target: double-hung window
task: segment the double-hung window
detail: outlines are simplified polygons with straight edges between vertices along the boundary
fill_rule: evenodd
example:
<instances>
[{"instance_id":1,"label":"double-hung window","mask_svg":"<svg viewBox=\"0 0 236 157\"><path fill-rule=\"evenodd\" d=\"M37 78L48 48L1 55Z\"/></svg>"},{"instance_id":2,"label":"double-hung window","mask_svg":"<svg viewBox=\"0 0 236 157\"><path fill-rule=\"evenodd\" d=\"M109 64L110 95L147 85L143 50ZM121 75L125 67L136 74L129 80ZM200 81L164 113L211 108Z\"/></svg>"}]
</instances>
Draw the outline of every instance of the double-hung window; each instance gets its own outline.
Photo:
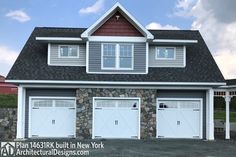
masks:
<instances>
[{"instance_id":1,"label":"double-hung window","mask_svg":"<svg viewBox=\"0 0 236 157\"><path fill-rule=\"evenodd\" d=\"M175 58L176 52L175 47L156 47L156 59L159 60L174 60Z\"/></svg>"},{"instance_id":2,"label":"double-hung window","mask_svg":"<svg viewBox=\"0 0 236 157\"><path fill-rule=\"evenodd\" d=\"M133 69L133 44L123 44L109 43L106 43L102 44L102 69L107 69L124 70L129 70Z\"/></svg>"},{"instance_id":3,"label":"double-hung window","mask_svg":"<svg viewBox=\"0 0 236 157\"><path fill-rule=\"evenodd\" d=\"M60 45L59 48L59 57L62 58L79 58L79 46L75 45Z\"/></svg>"}]
</instances>

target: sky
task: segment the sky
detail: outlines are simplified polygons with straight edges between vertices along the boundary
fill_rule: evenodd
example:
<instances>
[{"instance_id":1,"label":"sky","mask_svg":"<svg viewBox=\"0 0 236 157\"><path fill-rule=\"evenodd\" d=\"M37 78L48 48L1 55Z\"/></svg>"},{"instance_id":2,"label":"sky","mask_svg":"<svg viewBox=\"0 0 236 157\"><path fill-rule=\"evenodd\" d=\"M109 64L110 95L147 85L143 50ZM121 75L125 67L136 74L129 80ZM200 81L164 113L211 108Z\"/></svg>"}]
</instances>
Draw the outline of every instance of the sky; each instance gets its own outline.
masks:
<instances>
[{"instance_id":1,"label":"sky","mask_svg":"<svg viewBox=\"0 0 236 157\"><path fill-rule=\"evenodd\" d=\"M86 28L90 26L110 8L117 2L119 2L144 26L149 29L184 29L199 30L208 46L211 52L223 74L226 79L231 79L236 78L236 1L234 0L149 0L85 0L4 0L0 0L0 75L6 76L34 28L35 27L79 27Z\"/></svg>"}]
</instances>

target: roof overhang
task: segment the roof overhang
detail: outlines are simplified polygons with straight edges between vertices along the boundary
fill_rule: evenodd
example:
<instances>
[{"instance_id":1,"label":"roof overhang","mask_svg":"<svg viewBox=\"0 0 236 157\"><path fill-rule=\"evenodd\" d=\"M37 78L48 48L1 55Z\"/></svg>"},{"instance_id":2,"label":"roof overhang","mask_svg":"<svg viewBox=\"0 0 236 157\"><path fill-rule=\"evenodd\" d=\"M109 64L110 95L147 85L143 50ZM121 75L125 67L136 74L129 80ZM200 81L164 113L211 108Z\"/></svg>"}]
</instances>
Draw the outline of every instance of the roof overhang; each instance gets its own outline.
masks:
<instances>
[{"instance_id":1,"label":"roof overhang","mask_svg":"<svg viewBox=\"0 0 236 157\"><path fill-rule=\"evenodd\" d=\"M173 85L174 86L178 85L185 86L224 86L227 84L223 82L140 82L134 81L136 82L120 81L73 81L55 80L7 80L5 81L10 83L25 84L68 84L78 84L97 85L158 85L165 86L165 85L169 86Z\"/></svg>"},{"instance_id":2,"label":"roof overhang","mask_svg":"<svg viewBox=\"0 0 236 157\"><path fill-rule=\"evenodd\" d=\"M127 20L131 22L148 40L150 39L154 39L154 36L143 26L123 7L118 1L112 8L111 8L101 17L92 25L85 31L81 34L82 39L83 38L87 38L98 28L110 17L117 11L121 11L120 12L123 16L127 18Z\"/></svg>"},{"instance_id":3,"label":"roof overhang","mask_svg":"<svg viewBox=\"0 0 236 157\"><path fill-rule=\"evenodd\" d=\"M73 43L78 42L82 42L82 38L70 37L36 37L36 40L39 41L45 42L48 43L53 42L55 43L60 42Z\"/></svg>"},{"instance_id":4,"label":"roof overhang","mask_svg":"<svg viewBox=\"0 0 236 157\"><path fill-rule=\"evenodd\" d=\"M151 42L154 44L171 45L169 44L174 45L189 45L198 43L198 40L190 40L176 39L155 39Z\"/></svg>"}]
</instances>

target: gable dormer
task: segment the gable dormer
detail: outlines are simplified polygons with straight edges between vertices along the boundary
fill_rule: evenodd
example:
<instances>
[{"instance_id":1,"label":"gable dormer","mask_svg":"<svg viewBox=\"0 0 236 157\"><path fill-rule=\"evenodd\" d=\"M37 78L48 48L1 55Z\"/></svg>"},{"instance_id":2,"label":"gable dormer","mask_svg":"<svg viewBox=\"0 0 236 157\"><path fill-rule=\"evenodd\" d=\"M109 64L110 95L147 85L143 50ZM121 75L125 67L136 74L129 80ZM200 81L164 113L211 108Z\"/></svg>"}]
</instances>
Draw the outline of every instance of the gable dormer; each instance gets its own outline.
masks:
<instances>
[{"instance_id":1,"label":"gable dormer","mask_svg":"<svg viewBox=\"0 0 236 157\"><path fill-rule=\"evenodd\" d=\"M105 73L122 74L148 74L148 40L153 39L153 35L144 27L122 6L118 3L117 3L109 10L97 21L84 32L80 36L87 41L86 69L87 73L100 73L107 74Z\"/></svg>"}]
</instances>

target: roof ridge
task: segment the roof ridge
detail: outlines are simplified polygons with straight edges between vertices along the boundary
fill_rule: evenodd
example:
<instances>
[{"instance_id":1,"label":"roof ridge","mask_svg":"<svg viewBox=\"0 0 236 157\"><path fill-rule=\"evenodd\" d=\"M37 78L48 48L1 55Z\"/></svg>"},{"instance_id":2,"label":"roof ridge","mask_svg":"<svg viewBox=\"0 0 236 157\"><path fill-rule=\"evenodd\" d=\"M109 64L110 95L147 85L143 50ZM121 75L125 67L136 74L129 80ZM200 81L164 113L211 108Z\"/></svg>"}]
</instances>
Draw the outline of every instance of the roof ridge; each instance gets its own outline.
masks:
<instances>
[{"instance_id":1,"label":"roof ridge","mask_svg":"<svg viewBox=\"0 0 236 157\"><path fill-rule=\"evenodd\" d=\"M46 26L47 27L38 27L38 26L34 28L39 29L86 29L88 28L76 27L52 27L54 26L50 27Z\"/></svg>"}]
</instances>

